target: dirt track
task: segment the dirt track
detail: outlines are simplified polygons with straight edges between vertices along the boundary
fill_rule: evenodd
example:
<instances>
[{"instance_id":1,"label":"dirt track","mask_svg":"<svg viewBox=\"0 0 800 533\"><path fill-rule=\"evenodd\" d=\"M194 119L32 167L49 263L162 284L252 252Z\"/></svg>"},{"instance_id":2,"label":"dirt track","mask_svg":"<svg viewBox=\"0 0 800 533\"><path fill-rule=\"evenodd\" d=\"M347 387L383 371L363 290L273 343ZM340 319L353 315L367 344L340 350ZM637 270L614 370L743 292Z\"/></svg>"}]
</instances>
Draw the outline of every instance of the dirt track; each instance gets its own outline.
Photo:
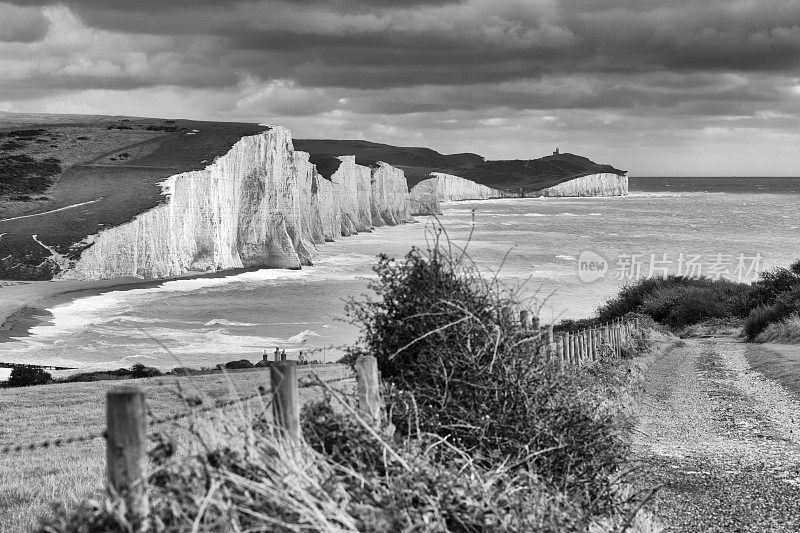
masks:
<instances>
[{"instance_id":1,"label":"dirt track","mask_svg":"<svg viewBox=\"0 0 800 533\"><path fill-rule=\"evenodd\" d=\"M688 339L684 347L676 347L656 360L645 383L645 392L637 408L639 421L634 440L634 457L643 464L642 487L661 486L650 508L658 514L668 531L683 532L765 532L800 531L800 402L778 383L751 368L746 356L751 347L726 337Z\"/></svg>"}]
</instances>

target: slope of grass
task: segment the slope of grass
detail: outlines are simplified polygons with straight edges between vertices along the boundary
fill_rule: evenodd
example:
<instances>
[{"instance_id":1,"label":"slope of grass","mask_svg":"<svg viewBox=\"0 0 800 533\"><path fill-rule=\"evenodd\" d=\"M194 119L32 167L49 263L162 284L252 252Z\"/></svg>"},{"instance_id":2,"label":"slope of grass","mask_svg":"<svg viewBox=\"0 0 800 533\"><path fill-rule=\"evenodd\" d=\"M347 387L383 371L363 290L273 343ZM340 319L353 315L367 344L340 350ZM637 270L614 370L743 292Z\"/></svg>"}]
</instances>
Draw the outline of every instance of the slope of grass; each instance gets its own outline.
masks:
<instances>
[{"instance_id":1,"label":"slope of grass","mask_svg":"<svg viewBox=\"0 0 800 533\"><path fill-rule=\"evenodd\" d=\"M177 394L182 389L186 395L203 398L206 402L246 396L256 392L259 386L269 387L269 370L258 370L196 376L189 378L170 377L129 381L109 381L47 385L14 389L0 389L0 446L40 441L49 438L75 436L102 430L105 424L105 392L112 387L128 384L143 388L147 395L148 406L156 418L185 411L187 405ZM81 444L4 455L0 455L0 531L25 531L32 527L38 516L47 515L52 502L59 501L72 508L80 501L101 494L104 483L105 442L101 439ZM327 365L322 367L300 369L299 374L303 378L313 371L326 381L351 375L350 369L342 365ZM189 420L166 427L177 440L179 447L186 447L191 440L187 432ZM303 388L300 399L305 402L321 396L320 389ZM195 423L214 425L216 418L203 415L195 418ZM236 413L236 407L222 412L222 419ZM346 381L341 383L342 390L350 390L355 384ZM247 403L252 408L260 404L257 399Z\"/></svg>"}]
</instances>

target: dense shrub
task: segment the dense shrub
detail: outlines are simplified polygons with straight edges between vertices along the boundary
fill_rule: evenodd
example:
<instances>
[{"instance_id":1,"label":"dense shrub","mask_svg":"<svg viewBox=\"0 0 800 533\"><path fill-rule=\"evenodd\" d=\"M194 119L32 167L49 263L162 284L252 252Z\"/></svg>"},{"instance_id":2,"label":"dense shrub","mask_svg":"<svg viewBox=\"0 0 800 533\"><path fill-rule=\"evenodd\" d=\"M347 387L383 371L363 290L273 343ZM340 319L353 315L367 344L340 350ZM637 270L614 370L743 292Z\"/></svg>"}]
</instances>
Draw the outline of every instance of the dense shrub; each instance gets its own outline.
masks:
<instances>
[{"instance_id":1,"label":"dense shrub","mask_svg":"<svg viewBox=\"0 0 800 533\"><path fill-rule=\"evenodd\" d=\"M750 340L755 339L761 332L765 330L770 323L781 319L780 315L773 306L761 305L751 311L745 321L744 328L745 336Z\"/></svg>"},{"instance_id":2,"label":"dense shrub","mask_svg":"<svg viewBox=\"0 0 800 533\"><path fill-rule=\"evenodd\" d=\"M650 316L659 323L678 328L715 318L746 317L751 308L755 290L753 286L723 279L713 280L706 278L690 278L670 275L662 278L645 278L622 288L617 296L609 300L598 309L598 317L599 321L609 321L632 312L639 312Z\"/></svg>"},{"instance_id":3,"label":"dense shrub","mask_svg":"<svg viewBox=\"0 0 800 533\"><path fill-rule=\"evenodd\" d=\"M505 458L521 465L569 493L579 492L599 506L607 505L610 494L608 479L628 452L614 414L602 409L602 399L592 394L587 383L574 373L563 374L534 355L530 343L520 342L520 331L505 319L501 309L514 303L511 295L504 295L494 281L484 280L463 256L453 256L437 244L426 251L413 249L401 262L382 257L375 269L378 279L370 284L379 299L368 301L352 301L347 308L351 317L361 329L363 345L368 352L376 356L382 375L400 390L392 399L393 420L399 433L429 432L446 438L488 464Z\"/></svg>"},{"instance_id":4,"label":"dense shrub","mask_svg":"<svg viewBox=\"0 0 800 533\"><path fill-rule=\"evenodd\" d=\"M708 287L684 286L675 286L677 287L659 289L647 297L641 307L641 312L650 316L658 322L677 328L696 323L712 318L726 318L731 316L731 312L722 300L718 296L718 292Z\"/></svg>"},{"instance_id":5,"label":"dense shrub","mask_svg":"<svg viewBox=\"0 0 800 533\"><path fill-rule=\"evenodd\" d=\"M754 285L755 290L753 307L759 304L772 304L782 295L793 292L798 296L800 295L797 291L800 286L800 259L787 268L775 268L761 273L758 280Z\"/></svg>"},{"instance_id":6,"label":"dense shrub","mask_svg":"<svg viewBox=\"0 0 800 533\"><path fill-rule=\"evenodd\" d=\"M370 432L349 415L335 412L329 398L307 404L301 410L302 433L307 443L316 451L325 455L336 464L342 465L360 472L369 472L385 474L383 449Z\"/></svg>"},{"instance_id":7,"label":"dense shrub","mask_svg":"<svg viewBox=\"0 0 800 533\"><path fill-rule=\"evenodd\" d=\"M59 160L55 158L48 158L38 161L25 154L0 157L0 194L6 194L11 192L22 193L43 193L52 183L53 177L61 173L62 169Z\"/></svg>"},{"instance_id":8,"label":"dense shrub","mask_svg":"<svg viewBox=\"0 0 800 533\"><path fill-rule=\"evenodd\" d=\"M21 387L47 384L52 382L52 375L40 368L18 367L13 368L9 379L6 383L6 387Z\"/></svg>"},{"instance_id":9,"label":"dense shrub","mask_svg":"<svg viewBox=\"0 0 800 533\"><path fill-rule=\"evenodd\" d=\"M66 383L81 382L89 382L128 379L135 379L148 378L162 376L163 374L159 369L146 366L142 364L135 364L130 369L122 368L115 370L77 373L60 379L57 381Z\"/></svg>"},{"instance_id":10,"label":"dense shrub","mask_svg":"<svg viewBox=\"0 0 800 533\"><path fill-rule=\"evenodd\" d=\"M236 369L248 369L256 367L252 362L246 359L240 359L242 360L230 361L225 363L224 367L229 370Z\"/></svg>"},{"instance_id":11,"label":"dense shrub","mask_svg":"<svg viewBox=\"0 0 800 533\"><path fill-rule=\"evenodd\" d=\"M136 379L147 378L162 376L163 374L159 369L152 367L148 367L142 364L138 363L132 366L130 370L128 375L132 378Z\"/></svg>"}]
</instances>

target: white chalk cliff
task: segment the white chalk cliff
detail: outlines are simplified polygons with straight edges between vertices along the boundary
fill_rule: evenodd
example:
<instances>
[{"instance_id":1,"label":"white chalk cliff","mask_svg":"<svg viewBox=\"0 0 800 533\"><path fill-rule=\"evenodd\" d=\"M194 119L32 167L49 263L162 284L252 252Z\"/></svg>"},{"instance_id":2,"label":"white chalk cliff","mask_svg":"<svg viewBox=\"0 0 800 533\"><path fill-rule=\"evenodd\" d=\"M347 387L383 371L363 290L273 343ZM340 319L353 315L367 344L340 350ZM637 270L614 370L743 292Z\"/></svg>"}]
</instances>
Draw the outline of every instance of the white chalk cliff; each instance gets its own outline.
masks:
<instances>
[{"instance_id":1,"label":"white chalk cliff","mask_svg":"<svg viewBox=\"0 0 800 533\"><path fill-rule=\"evenodd\" d=\"M508 192L488 187L458 176L441 173L431 173L431 178L422 181L413 187L410 193L412 214L418 215L431 214L441 214L441 208L439 202L501 198L511 196Z\"/></svg>"},{"instance_id":2,"label":"white chalk cliff","mask_svg":"<svg viewBox=\"0 0 800 533\"><path fill-rule=\"evenodd\" d=\"M307 153L294 150L289 129L273 127L267 131L240 139L229 152L204 169L172 176L161 184L167 202L141 214L128 223L105 230L88 238L89 247L58 276L75 279L102 279L126 276L158 278L196 271L211 271L247 267L297 268L311 264L317 255L317 245L381 225L396 225L409 220L409 196L403 172L384 163L373 169L356 164L354 157L342 157L340 167L329 181L318 174Z\"/></svg>"},{"instance_id":3,"label":"white chalk cliff","mask_svg":"<svg viewBox=\"0 0 800 533\"><path fill-rule=\"evenodd\" d=\"M588 196L623 196L628 194L628 177L627 173L623 174L607 173L598 173L577 178L564 182L552 187L541 190L540 195L545 196L555 197Z\"/></svg>"}]
</instances>

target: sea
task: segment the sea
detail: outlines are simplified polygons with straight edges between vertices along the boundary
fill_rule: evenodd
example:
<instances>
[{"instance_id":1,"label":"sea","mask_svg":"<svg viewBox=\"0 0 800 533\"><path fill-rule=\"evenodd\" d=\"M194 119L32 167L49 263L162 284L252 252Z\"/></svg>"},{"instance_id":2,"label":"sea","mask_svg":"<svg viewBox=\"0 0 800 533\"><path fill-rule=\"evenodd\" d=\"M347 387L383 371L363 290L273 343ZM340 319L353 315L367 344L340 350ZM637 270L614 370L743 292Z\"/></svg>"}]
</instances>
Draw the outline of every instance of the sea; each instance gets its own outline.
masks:
<instances>
[{"instance_id":1,"label":"sea","mask_svg":"<svg viewBox=\"0 0 800 533\"><path fill-rule=\"evenodd\" d=\"M201 368L243 358L255 363L278 348L286 350L288 357L331 362L342 356L341 346L358 342L359 326L350 322L345 312L346 301L373 297L369 287L378 253L401 259L412 247L427 248L440 228L455 253L462 253L484 273L516 293L523 306L538 312L542 323L589 317L624 285L643 277L676 273L751 282L761 270L788 265L800 257L800 178L635 178L630 178L629 197L574 198L534 198L455 202L444 204L441 217L417 217L418 223L376 230L320 246L320 258L314 266L296 270L266 269L222 276L168 281L153 287L111 291L81 298L50 308L27 336L0 343L0 361L48 364L95 370L129 367L136 363L168 369L178 366Z\"/></svg>"}]
</instances>

